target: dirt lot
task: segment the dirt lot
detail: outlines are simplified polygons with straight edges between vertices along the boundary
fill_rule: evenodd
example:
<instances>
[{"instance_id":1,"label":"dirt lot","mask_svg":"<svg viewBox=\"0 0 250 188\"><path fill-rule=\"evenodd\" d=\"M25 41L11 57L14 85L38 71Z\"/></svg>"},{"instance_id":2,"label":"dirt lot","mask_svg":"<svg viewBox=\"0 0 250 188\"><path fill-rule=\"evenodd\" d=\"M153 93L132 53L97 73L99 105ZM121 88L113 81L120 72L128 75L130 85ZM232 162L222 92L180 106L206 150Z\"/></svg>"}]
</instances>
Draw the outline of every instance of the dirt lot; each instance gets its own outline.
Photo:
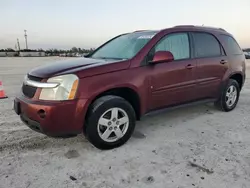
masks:
<instances>
[{"instance_id":1,"label":"dirt lot","mask_svg":"<svg viewBox=\"0 0 250 188\"><path fill-rule=\"evenodd\" d=\"M32 131L22 123L12 110L12 102L14 97L20 90L22 80L27 71L36 66L60 58L0 58L0 79L3 83L9 99L0 99L0 188L16 188L57 187L61 188L72 187L107 188L111 187L118 188L130 187L135 188L157 187L180 188L196 187L211 188L246 188L250 186L250 77L248 76L239 101L238 107L230 113L221 112L215 109L212 104L193 106L163 112L150 117L145 117L139 122L135 133L126 145L110 151L100 151L89 144L82 135L68 139L53 139ZM250 74L250 62L248 62L248 75ZM191 165L191 161L199 166Z\"/></svg>"}]
</instances>

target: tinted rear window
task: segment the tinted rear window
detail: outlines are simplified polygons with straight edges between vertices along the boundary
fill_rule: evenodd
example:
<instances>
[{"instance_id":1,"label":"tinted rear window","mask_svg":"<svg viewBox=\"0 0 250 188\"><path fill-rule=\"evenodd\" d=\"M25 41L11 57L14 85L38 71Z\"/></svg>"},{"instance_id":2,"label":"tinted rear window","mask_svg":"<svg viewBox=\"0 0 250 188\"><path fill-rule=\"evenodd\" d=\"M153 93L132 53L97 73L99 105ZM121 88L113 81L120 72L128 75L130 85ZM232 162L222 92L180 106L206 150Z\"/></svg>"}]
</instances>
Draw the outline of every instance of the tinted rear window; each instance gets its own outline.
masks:
<instances>
[{"instance_id":1,"label":"tinted rear window","mask_svg":"<svg viewBox=\"0 0 250 188\"><path fill-rule=\"evenodd\" d=\"M233 37L226 35L221 35L222 39L224 42L227 48L228 53L230 53L232 55L241 55L243 53L240 47Z\"/></svg>"},{"instance_id":2,"label":"tinted rear window","mask_svg":"<svg viewBox=\"0 0 250 188\"><path fill-rule=\"evenodd\" d=\"M221 48L221 47L217 39L212 35L207 33L197 32L198 33L193 33L194 40L195 46L195 57L214 57L222 55Z\"/></svg>"}]
</instances>

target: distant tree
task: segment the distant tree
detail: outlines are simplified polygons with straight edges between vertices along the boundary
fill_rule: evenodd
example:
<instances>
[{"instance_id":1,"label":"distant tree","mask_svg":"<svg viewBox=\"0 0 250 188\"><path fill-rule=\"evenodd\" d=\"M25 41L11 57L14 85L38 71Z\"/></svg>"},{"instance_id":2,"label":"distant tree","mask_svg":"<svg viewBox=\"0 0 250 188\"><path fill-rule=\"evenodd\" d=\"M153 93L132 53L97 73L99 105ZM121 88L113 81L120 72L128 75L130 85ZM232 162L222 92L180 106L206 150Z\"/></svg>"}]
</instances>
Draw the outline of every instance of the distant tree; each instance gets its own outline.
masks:
<instances>
[{"instance_id":1,"label":"distant tree","mask_svg":"<svg viewBox=\"0 0 250 188\"><path fill-rule=\"evenodd\" d=\"M73 53L77 53L78 52L78 48L74 47L71 49L72 54Z\"/></svg>"},{"instance_id":2,"label":"distant tree","mask_svg":"<svg viewBox=\"0 0 250 188\"><path fill-rule=\"evenodd\" d=\"M35 49L21 49L20 52L37 52L37 50Z\"/></svg>"},{"instance_id":3,"label":"distant tree","mask_svg":"<svg viewBox=\"0 0 250 188\"><path fill-rule=\"evenodd\" d=\"M53 53L53 49L49 49L45 51L47 52L45 53Z\"/></svg>"},{"instance_id":4,"label":"distant tree","mask_svg":"<svg viewBox=\"0 0 250 188\"><path fill-rule=\"evenodd\" d=\"M57 53L56 54L59 52L58 49L53 49L53 53Z\"/></svg>"},{"instance_id":5,"label":"distant tree","mask_svg":"<svg viewBox=\"0 0 250 188\"><path fill-rule=\"evenodd\" d=\"M11 48L7 48L6 51L11 52L15 52L15 50Z\"/></svg>"},{"instance_id":6,"label":"distant tree","mask_svg":"<svg viewBox=\"0 0 250 188\"><path fill-rule=\"evenodd\" d=\"M88 53L92 53L95 49L94 48L90 48L88 51Z\"/></svg>"},{"instance_id":7,"label":"distant tree","mask_svg":"<svg viewBox=\"0 0 250 188\"><path fill-rule=\"evenodd\" d=\"M8 49L0 49L0 52L14 52L16 51L11 48L6 48Z\"/></svg>"},{"instance_id":8,"label":"distant tree","mask_svg":"<svg viewBox=\"0 0 250 188\"><path fill-rule=\"evenodd\" d=\"M41 48L39 48L38 50L39 52L43 52L45 51Z\"/></svg>"}]
</instances>

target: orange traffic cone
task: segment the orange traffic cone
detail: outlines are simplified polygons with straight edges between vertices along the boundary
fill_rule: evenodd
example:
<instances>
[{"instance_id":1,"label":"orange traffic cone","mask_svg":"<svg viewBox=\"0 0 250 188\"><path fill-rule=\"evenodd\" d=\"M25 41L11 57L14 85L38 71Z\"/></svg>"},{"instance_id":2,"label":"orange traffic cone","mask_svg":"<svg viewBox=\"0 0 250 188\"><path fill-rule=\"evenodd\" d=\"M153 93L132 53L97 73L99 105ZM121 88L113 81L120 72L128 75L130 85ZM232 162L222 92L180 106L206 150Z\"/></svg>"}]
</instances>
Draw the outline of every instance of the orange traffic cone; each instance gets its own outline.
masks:
<instances>
[{"instance_id":1,"label":"orange traffic cone","mask_svg":"<svg viewBox=\"0 0 250 188\"><path fill-rule=\"evenodd\" d=\"M0 99L7 98L7 95L6 97L5 92L3 88L2 82L0 80Z\"/></svg>"}]
</instances>

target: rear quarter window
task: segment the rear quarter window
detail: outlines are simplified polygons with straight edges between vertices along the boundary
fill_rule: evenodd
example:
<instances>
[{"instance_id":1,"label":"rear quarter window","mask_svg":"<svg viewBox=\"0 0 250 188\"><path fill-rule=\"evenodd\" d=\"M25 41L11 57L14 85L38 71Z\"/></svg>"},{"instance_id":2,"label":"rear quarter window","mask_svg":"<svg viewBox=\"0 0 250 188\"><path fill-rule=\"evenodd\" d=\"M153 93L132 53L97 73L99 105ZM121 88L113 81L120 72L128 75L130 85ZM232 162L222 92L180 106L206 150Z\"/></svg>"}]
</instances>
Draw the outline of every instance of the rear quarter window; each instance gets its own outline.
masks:
<instances>
[{"instance_id":1,"label":"rear quarter window","mask_svg":"<svg viewBox=\"0 0 250 188\"><path fill-rule=\"evenodd\" d=\"M233 37L226 35L221 35L221 38L226 46L227 52L228 53L231 55L242 55L243 53L243 52L239 45Z\"/></svg>"},{"instance_id":2,"label":"rear quarter window","mask_svg":"<svg viewBox=\"0 0 250 188\"><path fill-rule=\"evenodd\" d=\"M193 32L192 34L193 36L195 48L195 57L199 58L210 57L215 57L223 55L223 53L221 49L221 46L217 39L212 35L208 33L200 32Z\"/></svg>"}]
</instances>

